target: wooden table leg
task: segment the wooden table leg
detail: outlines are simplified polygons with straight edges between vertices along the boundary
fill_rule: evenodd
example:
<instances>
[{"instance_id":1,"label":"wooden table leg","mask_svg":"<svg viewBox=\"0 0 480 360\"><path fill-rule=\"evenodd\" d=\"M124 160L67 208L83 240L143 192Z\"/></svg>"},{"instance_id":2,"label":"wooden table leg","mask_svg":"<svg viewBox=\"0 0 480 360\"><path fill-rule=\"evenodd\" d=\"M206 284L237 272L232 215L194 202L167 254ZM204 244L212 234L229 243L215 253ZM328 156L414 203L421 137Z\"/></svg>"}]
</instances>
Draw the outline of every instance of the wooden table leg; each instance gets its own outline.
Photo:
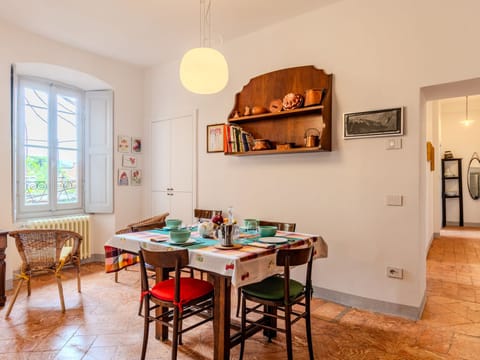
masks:
<instances>
[{"instance_id":1,"label":"wooden table leg","mask_svg":"<svg viewBox=\"0 0 480 360\"><path fill-rule=\"evenodd\" d=\"M6 273L5 254L5 250L7 246L7 236L8 232L0 230L0 306L4 306L6 301L5 290L6 285L5 283Z\"/></svg>"},{"instance_id":2,"label":"wooden table leg","mask_svg":"<svg viewBox=\"0 0 480 360\"><path fill-rule=\"evenodd\" d=\"M213 282L215 291L214 318L213 322L214 330L214 352L213 356L214 360L230 359L230 332L231 282L231 278L209 273L209 277Z\"/></svg>"}]
</instances>

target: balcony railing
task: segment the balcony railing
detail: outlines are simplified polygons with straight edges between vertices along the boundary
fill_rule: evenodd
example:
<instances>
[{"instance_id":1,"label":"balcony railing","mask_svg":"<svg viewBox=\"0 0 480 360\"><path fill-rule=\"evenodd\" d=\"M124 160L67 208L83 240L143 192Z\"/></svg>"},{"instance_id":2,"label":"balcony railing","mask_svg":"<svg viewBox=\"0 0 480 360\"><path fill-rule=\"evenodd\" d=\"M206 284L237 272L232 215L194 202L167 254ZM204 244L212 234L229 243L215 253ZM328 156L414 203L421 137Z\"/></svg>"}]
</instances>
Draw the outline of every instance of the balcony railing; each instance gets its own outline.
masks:
<instances>
[{"instance_id":1,"label":"balcony railing","mask_svg":"<svg viewBox=\"0 0 480 360\"><path fill-rule=\"evenodd\" d=\"M47 181L30 180L25 181L25 204L30 205L47 204L49 191ZM78 194L77 183L75 179L60 178L57 182L57 203L74 203L78 201Z\"/></svg>"}]
</instances>

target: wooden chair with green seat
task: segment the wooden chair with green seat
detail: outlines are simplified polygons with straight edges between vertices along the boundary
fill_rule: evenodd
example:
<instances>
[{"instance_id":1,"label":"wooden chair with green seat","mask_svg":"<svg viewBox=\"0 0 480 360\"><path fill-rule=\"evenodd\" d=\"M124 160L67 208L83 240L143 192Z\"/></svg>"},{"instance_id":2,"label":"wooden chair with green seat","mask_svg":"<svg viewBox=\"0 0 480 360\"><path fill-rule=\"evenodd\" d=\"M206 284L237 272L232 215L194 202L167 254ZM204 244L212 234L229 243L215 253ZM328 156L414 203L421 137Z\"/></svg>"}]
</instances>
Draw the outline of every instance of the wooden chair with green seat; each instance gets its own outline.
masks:
<instances>
[{"instance_id":1,"label":"wooden chair with green seat","mask_svg":"<svg viewBox=\"0 0 480 360\"><path fill-rule=\"evenodd\" d=\"M203 280L181 276L181 269L187 266L189 262L188 250L184 249L169 251L151 251L142 248L140 252L141 278L141 302L144 308L144 332L141 359L145 359L149 335L149 326L151 322L158 322L173 329L171 359L176 360L178 345L181 344L182 334L213 319L214 289L212 284ZM173 279L157 281L153 288L149 286L146 263L162 273L164 268L174 268L175 275ZM188 323L188 327L182 328L183 320L192 316L205 314L207 311L207 317L199 315L199 320L194 322L193 318ZM161 307L163 312L157 315L155 311Z\"/></svg>"},{"instance_id":2,"label":"wooden chair with green seat","mask_svg":"<svg viewBox=\"0 0 480 360\"><path fill-rule=\"evenodd\" d=\"M258 226L276 226L278 230L285 231L294 232L296 228L296 223L289 223L273 221L259 220ZM240 311L241 294L241 290L240 286L237 290L237 300L236 317L239 317Z\"/></svg>"},{"instance_id":3,"label":"wooden chair with green seat","mask_svg":"<svg viewBox=\"0 0 480 360\"><path fill-rule=\"evenodd\" d=\"M271 339L277 331L286 333L287 355L289 360L293 359L292 338L291 326L300 319L305 319L306 325L306 334L310 360L314 359L311 330L310 309L310 304L312 293L311 274L312 270L313 246L309 247L281 249L277 252L276 265L283 267L283 274L269 277L257 283L246 285L241 288L242 294L242 310L241 321L242 337L239 359L243 358L246 336L247 324L259 326L267 330L266 335ZM290 267L307 264L304 284L290 278ZM268 321L257 323L258 315L263 315ZM284 320L284 327L279 326L277 319ZM251 307L247 307L247 301L255 303ZM248 318L249 313L255 314L255 318Z\"/></svg>"},{"instance_id":4,"label":"wooden chair with green seat","mask_svg":"<svg viewBox=\"0 0 480 360\"><path fill-rule=\"evenodd\" d=\"M127 225L127 227L117 231L116 234L122 234L127 233L144 231L153 229L158 228L163 228L166 224L166 219L169 214L169 212L158 215ZM123 250L119 250L120 253L119 256L122 256L122 261L132 265L138 262L138 255L133 253L128 252ZM115 272L115 282L118 282L118 273L121 269ZM124 267L125 271L128 266Z\"/></svg>"},{"instance_id":5,"label":"wooden chair with green seat","mask_svg":"<svg viewBox=\"0 0 480 360\"><path fill-rule=\"evenodd\" d=\"M29 297L31 294L31 277L35 274L49 272L55 275L57 282L62 312L65 312L65 307L61 277L61 272L65 264L71 263L76 267L77 277L77 290L81 293L80 270L80 245L83 239L81 235L75 232L63 230L48 229L29 229L8 232L15 239L15 243L22 261L21 270L19 277L19 281L6 313L5 318L9 317L22 285L24 281L27 281L27 292Z\"/></svg>"}]
</instances>

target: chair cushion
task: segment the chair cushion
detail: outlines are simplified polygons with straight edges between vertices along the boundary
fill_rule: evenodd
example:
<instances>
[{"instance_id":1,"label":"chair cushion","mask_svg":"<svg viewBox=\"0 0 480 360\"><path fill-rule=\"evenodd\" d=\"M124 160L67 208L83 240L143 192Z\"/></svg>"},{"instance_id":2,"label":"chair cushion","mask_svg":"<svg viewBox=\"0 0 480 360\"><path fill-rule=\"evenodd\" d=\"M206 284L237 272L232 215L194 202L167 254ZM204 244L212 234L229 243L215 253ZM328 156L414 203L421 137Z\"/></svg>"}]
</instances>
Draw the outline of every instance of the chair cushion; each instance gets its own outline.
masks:
<instances>
[{"instance_id":1,"label":"chair cushion","mask_svg":"<svg viewBox=\"0 0 480 360\"><path fill-rule=\"evenodd\" d=\"M244 293L254 296L258 298L269 300L282 300L284 297L284 278L277 276L272 276L265 279L260 282L244 286L241 288ZM290 287L290 299L293 299L300 295L304 290L304 285L297 281L290 279L289 285Z\"/></svg>"},{"instance_id":2,"label":"chair cushion","mask_svg":"<svg viewBox=\"0 0 480 360\"><path fill-rule=\"evenodd\" d=\"M180 304L184 304L208 294L213 291L213 285L207 281L186 277L182 277L180 280ZM173 302L175 285L175 279L170 279L157 283L151 290L151 295L161 300L166 301Z\"/></svg>"}]
</instances>

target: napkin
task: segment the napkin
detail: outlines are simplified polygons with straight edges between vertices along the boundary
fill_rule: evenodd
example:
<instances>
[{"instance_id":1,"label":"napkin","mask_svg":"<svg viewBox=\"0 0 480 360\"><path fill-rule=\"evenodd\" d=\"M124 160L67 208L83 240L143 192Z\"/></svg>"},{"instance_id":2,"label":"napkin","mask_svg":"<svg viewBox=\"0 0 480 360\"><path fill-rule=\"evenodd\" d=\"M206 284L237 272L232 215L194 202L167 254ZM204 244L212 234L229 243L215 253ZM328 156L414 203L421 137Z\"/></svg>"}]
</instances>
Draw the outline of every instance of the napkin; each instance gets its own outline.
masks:
<instances>
[{"instance_id":1,"label":"napkin","mask_svg":"<svg viewBox=\"0 0 480 360\"><path fill-rule=\"evenodd\" d=\"M269 249L270 248L274 248L275 246L274 244L270 244L258 242L252 242L248 244L248 246L252 246L257 247Z\"/></svg>"},{"instance_id":2,"label":"napkin","mask_svg":"<svg viewBox=\"0 0 480 360\"><path fill-rule=\"evenodd\" d=\"M163 242L168 240L170 238L166 235L157 235L159 236L152 237L151 236L150 241L155 242Z\"/></svg>"}]
</instances>

